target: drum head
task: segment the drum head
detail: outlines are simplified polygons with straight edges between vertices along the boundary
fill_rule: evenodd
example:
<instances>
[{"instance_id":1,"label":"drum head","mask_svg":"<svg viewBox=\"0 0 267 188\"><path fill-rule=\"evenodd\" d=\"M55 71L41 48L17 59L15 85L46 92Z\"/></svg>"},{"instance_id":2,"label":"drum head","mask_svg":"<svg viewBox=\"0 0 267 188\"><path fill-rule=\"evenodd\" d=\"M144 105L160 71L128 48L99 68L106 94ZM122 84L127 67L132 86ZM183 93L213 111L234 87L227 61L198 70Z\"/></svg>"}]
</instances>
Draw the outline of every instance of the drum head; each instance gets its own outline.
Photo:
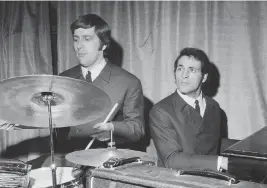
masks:
<instances>
[{"instance_id":1,"label":"drum head","mask_svg":"<svg viewBox=\"0 0 267 188\"><path fill-rule=\"evenodd\" d=\"M42 167L44 168L35 169L30 172L30 188L45 188L53 186L52 177L52 172L51 168L47 167ZM67 183L75 180L75 177L73 177L72 172L72 167L57 167L56 172L56 177L57 185L59 185Z\"/></svg>"}]
</instances>

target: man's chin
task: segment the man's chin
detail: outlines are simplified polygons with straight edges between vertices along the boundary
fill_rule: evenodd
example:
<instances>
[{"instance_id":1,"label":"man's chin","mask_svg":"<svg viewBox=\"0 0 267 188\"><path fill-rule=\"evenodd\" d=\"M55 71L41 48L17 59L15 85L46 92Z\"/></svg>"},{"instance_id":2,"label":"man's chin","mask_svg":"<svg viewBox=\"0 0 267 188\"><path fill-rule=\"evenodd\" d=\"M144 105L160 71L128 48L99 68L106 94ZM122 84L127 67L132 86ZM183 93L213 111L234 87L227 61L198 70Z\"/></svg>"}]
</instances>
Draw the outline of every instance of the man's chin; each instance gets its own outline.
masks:
<instances>
[{"instance_id":1,"label":"man's chin","mask_svg":"<svg viewBox=\"0 0 267 188\"><path fill-rule=\"evenodd\" d=\"M179 88L179 90L181 93L186 95L186 94L190 92L191 91L187 88Z\"/></svg>"},{"instance_id":2,"label":"man's chin","mask_svg":"<svg viewBox=\"0 0 267 188\"><path fill-rule=\"evenodd\" d=\"M89 67L91 64L87 62L79 61L80 65L84 67Z\"/></svg>"},{"instance_id":3,"label":"man's chin","mask_svg":"<svg viewBox=\"0 0 267 188\"><path fill-rule=\"evenodd\" d=\"M181 94L186 95L190 92L187 91L180 91Z\"/></svg>"},{"instance_id":4,"label":"man's chin","mask_svg":"<svg viewBox=\"0 0 267 188\"><path fill-rule=\"evenodd\" d=\"M187 89L179 89L180 93L189 97L194 98L195 98L196 92L197 91L193 91L189 89L185 90Z\"/></svg>"}]
</instances>

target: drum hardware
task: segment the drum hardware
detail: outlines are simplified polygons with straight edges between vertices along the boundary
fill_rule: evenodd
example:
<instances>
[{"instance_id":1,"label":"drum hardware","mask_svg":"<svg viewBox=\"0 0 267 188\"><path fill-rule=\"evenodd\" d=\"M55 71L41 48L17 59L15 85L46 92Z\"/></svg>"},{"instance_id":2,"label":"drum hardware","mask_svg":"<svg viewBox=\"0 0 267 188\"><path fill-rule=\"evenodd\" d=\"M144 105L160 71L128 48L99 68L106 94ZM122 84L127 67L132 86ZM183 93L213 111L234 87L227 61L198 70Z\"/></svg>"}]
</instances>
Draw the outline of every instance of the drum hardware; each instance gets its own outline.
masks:
<instances>
[{"instance_id":1,"label":"drum hardware","mask_svg":"<svg viewBox=\"0 0 267 188\"><path fill-rule=\"evenodd\" d=\"M37 127L32 127L21 125L16 124L12 123L6 123L8 122L1 124L0 125L0 130L9 130L7 131L11 130L11 131L15 130L19 130L32 129L41 129Z\"/></svg>"},{"instance_id":2,"label":"drum hardware","mask_svg":"<svg viewBox=\"0 0 267 188\"><path fill-rule=\"evenodd\" d=\"M57 181L57 187L64 188L83 188L83 180L82 182L83 177L79 174L74 175L72 172L72 167L57 167L56 173ZM50 174L51 169L47 167L43 167L41 168L35 169L30 172L30 179L36 181L30 181L30 185L28 186L31 188L51 188L52 186L52 182Z\"/></svg>"},{"instance_id":3,"label":"drum hardware","mask_svg":"<svg viewBox=\"0 0 267 188\"><path fill-rule=\"evenodd\" d=\"M109 145L110 146L106 148L96 149L82 150L73 152L66 155L66 159L71 162L77 164L86 166L90 166L94 167L99 168L103 167L103 163L107 161L111 158L124 159L126 159L134 157L138 157L143 161L153 161L153 159L151 156L144 152L131 150L127 149L118 149L114 146L113 137L111 134L111 140Z\"/></svg>"},{"instance_id":4,"label":"drum hardware","mask_svg":"<svg viewBox=\"0 0 267 188\"><path fill-rule=\"evenodd\" d=\"M54 153L53 132L56 127L65 127L96 122L102 119L110 105L110 99L107 94L97 87L84 81L76 79L59 76L49 75L30 75L32 76L16 77L4 80L0 82L0 97L2 98L0 108L0 119L17 124L25 125L33 127L49 128L50 132L50 144L51 166L50 166L52 173L52 187L55 188L57 184L56 179L56 172L57 168L55 164ZM49 119L49 126L45 123Z\"/></svg>"},{"instance_id":5,"label":"drum hardware","mask_svg":"<svg viewBox=\"0 0 267 188\"><path fill-rule=\"evenodd\" d=\"M81 165L77 163L75 163L77 164L73 167L72 172L74 172L78 170L84 170L89 168L88 165L84 166L86 165ZM113 132L111 129L110 134L110 142L108 143L108 147L110 148L114 147L115 143L114 141L113 143ZM84 151L88 150L95 140L97 138L93 138L89 143L85 149L86 150L81 150Z\"/></svg>"},{"instance_id":6,"label":"drum hardware","mask_svg":"<svg viewBox=\"0 0 267 188\"><path fill-rule=\"evenodd\" d=\"M116 103L111 110L103 122L104 123L106 123L112 120L118 111L120 109L118 108L119 104L117 103ZM85 150L88 150L94 142L96 138L95 136L89 143L86 147ZM82 168L82 166L77 164L73 167L73 171L75 171ZM113 136L112 136L113 134L111 130L111 138L113 141Z\"/></svg>"},{"instance_id":7,"label":"drum hardware","mask_svg":"<svg viewBox=\"0 0 267 188\"><path fill-rule=\"evenodd\" d=\"M6 123L1 123L0 125L0 129L3 130L15 130L18 125L16 124L10 123L4 122Z\"/></svg>"},{"instance_id":8,"label":"drum hardware","mask_svg":"<svg viewBox=\"0 0 267 188\"><path fill-rule=\"evenodd\" d=\"M107 161L103 163L103 167L106 168L113 168L119 166L120 166L131 163L136 162L140 162L140 160L141 162L140 157L130 157L132 158L125 159L121 158L123 159L115 158L111 158Z\"/></svg>"},{"instance_id":9,"label":"drum hardware","mask_svg":"<svg viewBox=\"0 0 267 188\"><path fill-rule=\"evenodd\" d=\"M178 170L177 175L177 176L184 175L194 175L199 176L210 177L224 180L228 181L228 185L230 186L239 182L239 180L235 179L237 178L229 174L217 171L215 171L208 169L181 169L183 170Z\"/></svg>"},{"instance_id":10,"label":"drum hardware","mask_svg":"<svg viewBox=\"0 0 267 188\"><path fill-rule=\"evenodd\" d=\"M12 162L7 160L6 162L1 162L0 160L0 172L9 172L21 175L25 175L29 170L30 172L31 166L31 165L26 164L22 162Z\"/></svg>"},{"instance_id":11,"label":"drum hardware","mask_svg":"<svg viewBox=\"0 0 267 188\"><path fill-rule=\"evenodd\" d=\"M11 187L9 188L20 187L27 187L29 183L29 178L28 176L32 166L21 161L8 159L0 159L0 187L4 187L6 188Z\"/></svg>"},{"instance_id":12,"label":"drum hardware","mask_svg":"<svg viewBox=\"0 0 267 188\"><path fill-rule=\"evenodd\" d=\"M54 156L54 143L53 134L54 130L52 126L52 118L51 107L51 103L55 98L54 94L51 92L41 92L41 97L42 95L43 101L45 101L46 102L48 107L49 121L50 140L50 149L51 161L51 165L50 167L52 172L52 176L53 188L56 188L57 183L56 182L56 168Z\"/></svg>"},{"instance_id":13,"label":"drum hardware","mask_svg":"<svg viewBox=\"0 0 267 188\"><path fill-rule=\"evenodd\" d=\"M55 128L75 126L99 122L103 121L111 106L111 102L109 96L101 89L85 81L61 76L49 75L28 75L30 76L15 77L0 81L0 98L2 99L0 102L0 119L6 122L8 122L34 128L48 128L47 121L49 119L49 115L47 111L47 104L43 99L44 92L52 92L54 98L51 102L51 110L53 121L53 127Z\"/></svg>"}]
</instances>

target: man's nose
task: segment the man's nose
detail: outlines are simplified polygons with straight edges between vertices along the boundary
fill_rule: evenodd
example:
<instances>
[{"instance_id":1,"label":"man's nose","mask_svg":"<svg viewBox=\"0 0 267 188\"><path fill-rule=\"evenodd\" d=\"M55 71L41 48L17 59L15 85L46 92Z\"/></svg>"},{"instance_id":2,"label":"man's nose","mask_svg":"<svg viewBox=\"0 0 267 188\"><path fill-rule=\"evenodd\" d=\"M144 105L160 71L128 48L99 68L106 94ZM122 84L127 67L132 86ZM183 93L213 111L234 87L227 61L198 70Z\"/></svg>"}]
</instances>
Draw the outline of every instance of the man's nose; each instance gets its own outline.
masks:
<instances>
[{"instance_id":1,"label":"man's nose","mask_svg":"<svg viewBox=\"0 0 267 188\"><path fill-rule=\"evenodd\" d=\"M83 42L79 41L79 43L78 41L76 47L77 45L77 49L79 49L83 48L84 44L83 46Z\"/></svg>"},{"instance_id":2,"label":"man's nose","mask_svg":"<svg viewBox=\"0 0 267 188\"><path fill-rule=\"evenodd\" d=\"M187 78L189 75L189 71L187 70L183 70L182 75L183 78Z\"/></svg>"}]
</instances>

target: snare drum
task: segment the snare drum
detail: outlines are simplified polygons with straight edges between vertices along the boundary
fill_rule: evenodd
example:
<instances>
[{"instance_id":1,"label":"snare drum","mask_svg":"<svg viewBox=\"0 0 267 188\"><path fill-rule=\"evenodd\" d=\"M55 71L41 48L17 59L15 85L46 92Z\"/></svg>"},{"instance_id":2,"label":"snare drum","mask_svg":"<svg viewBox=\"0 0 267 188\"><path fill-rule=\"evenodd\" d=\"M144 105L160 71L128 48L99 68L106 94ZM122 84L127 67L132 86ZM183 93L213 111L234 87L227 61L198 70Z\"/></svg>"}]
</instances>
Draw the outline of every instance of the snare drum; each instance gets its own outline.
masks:
<instances>
[{"instance_id":1,"label":"snare drum","mask_svg":"<svg viewBox=\"0 0 267 188\"><path fill-rule=\"evenodd\" d=\"M56 172L56 177L57 187L64 188L83 188L82 176L76 177L75 178L72 172L73 167L57 167ZM35 169L30 172L30 184L29 188L48 188L53 187L52 171L51 168L47 167L42 167L44 168Z\"/></svg>"}]
</instances>

